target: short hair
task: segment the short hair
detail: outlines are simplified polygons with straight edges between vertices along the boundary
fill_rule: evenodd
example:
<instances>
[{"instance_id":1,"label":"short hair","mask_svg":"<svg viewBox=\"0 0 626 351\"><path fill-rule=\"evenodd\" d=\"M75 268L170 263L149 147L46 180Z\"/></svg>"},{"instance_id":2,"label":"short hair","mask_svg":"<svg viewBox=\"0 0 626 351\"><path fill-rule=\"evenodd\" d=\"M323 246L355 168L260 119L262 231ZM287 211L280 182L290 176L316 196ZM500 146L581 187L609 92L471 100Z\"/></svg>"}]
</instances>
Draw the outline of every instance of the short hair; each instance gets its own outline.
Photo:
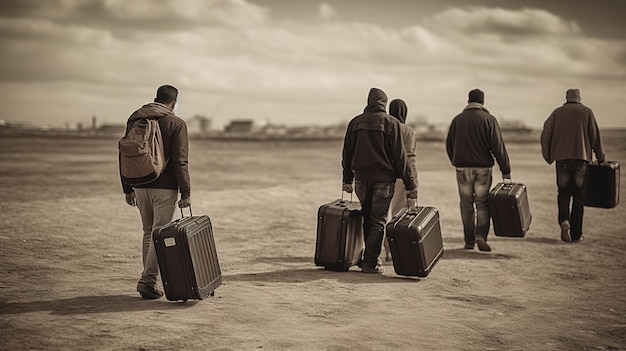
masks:
<instances>
[{"instance_id":1,"label":"short hair","mask_svg":"<svg viewBox=\"0 0 626 351\"><path fill-rule=\"evenodd\" d=\"M474 89L470 91L468 95L468 102L476 102L482 104L484 104L484 92L479 89Z\"/></svg>"},{"instance_id":2,"label":"short hair","mask_svg":"<svg viewBox=\"0 0 626 351\"><path fill-rule=\"evenodd\" d=\"M174 87L170 85L162 85L157 89L156 96L154 101L157 102L164 104L169 104L176 101L177 100L178 90Z\"/></svg>"}]
</instances>

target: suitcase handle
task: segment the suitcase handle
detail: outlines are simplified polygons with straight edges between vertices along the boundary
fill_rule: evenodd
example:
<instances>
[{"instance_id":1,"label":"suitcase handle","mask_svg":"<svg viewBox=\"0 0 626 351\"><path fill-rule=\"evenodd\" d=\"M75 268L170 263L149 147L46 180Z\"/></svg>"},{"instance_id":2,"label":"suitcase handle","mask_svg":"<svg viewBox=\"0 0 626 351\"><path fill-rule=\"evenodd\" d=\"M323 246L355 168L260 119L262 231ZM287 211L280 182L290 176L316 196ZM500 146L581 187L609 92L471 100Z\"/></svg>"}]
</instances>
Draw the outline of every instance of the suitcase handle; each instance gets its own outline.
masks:
<instances>
[{"instance_id":1,"label":"suitcase handle","mask_svg":"<svg viewBox=\"0 0 626 351\"><path fill-rule=\"evenodd\" d=\"M415 205L413 208L410 205L410 201L411 199L407 197L407 214L417 214L418 210L418 203L417 198L414 199Z\"/></svg>"},{"instance_id":2,"label":"suitcase handle","mask_svg":"<svg viewBox=\"0 0 626 351\"><path fill-rule=\"evenodd\" d=\"M342 188L341 197L341 201L343 204L344 200L344 192ZM350 193L350 201L351 203L353 199L352 197L353 195L354 189L353 192Z\"/></svg>"},{"instance_id":3,"label":"suitcase handle","mask_svg":"<svg viewBox=\"0 0 626 351\"><path fill-rule=\"evenodd\" d=\"M191 205L190 203L188 207L189 207L190 218L191 217L193 217ZM181 218L185 218L183 211L183 208L180 208L181 214Z\"/></svg>"}]
</instances>

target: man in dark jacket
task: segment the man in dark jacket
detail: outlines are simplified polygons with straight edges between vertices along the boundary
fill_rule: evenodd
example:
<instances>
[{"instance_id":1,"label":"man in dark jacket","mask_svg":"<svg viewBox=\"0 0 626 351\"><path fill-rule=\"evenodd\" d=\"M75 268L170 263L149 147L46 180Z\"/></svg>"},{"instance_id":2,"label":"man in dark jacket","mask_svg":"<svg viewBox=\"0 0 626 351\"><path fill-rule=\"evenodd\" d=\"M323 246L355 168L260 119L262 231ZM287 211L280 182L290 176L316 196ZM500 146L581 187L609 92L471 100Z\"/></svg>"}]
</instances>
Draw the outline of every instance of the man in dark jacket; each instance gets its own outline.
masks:
<instances>
[{"instance_id":1,"label":"man in dark jacket","mask_svg":"<svg viewBox=\"0 0 626 351\"><path fill-rule=\"evenodd\" d=\"M364 222L363 229L365 248L361 265L362 273L382 273L383 269L378 263L389 207L394 191L395 180L398 176L403 179L407 197L417 198L417 186L408 161L401 135L399 121L386 113L387 95L381 90L373 87L369 93L367 103L363 113L353 118L348 125L345 137L342 156L343 178L343 190L350 193L353 191L352 183L354 178L356 194L361 203Z\"/></svg>"},{"instance_id":2,"label":"man in dark jacket","mask_svg":"<svg viewBox=\"0 0 626 351\"><path fill-rule=\"evenodd\" d=\"M487 241L490 224L490 218L488 209L487 198L492 182L492 168L494 164L494 158L498 162L503 178L510 180L510 166L508 154L496 119L484 106L484 93L477 88L469 92L468 104L460 114L454 117L449 128L446 144L447 153L452 165L456 167L456 175L460 198L460 209L464 229L465 249L473 249L476 243L480 251L492 251Z\"/></svg>"},{"instance_id":3,"label":"man in dark jacket","mask_svg":"<svg viewBox=\"0 0 626 351\"><path fill-rule=\"evenodd\" d=\"M164 85L158 88L154 102L145 105L133 113L128 119L126 133L135 121L142 118L157 118L161 133L165 156L167 163L163 173L153 182L146 184L132 186L121 181L127 204L131 206L137 206L140 212L143 228L142 256L144 268L136 289L144 299L154 299L162 297L164 293L156 288L158 272L158 264L151 235L154 230L163 226L172 220L179 191L182 196L178 204L181 208L190 206L190 180L188 170L188 135L186 122L174 114L173 110L177 100L178 91L174 86Z\"/></svg>"},{"instance_id":4,"label":"man in dark jacket","mask_svg":"<svg viewBox=\"0 0 626 351\"><path fill-rule=\"evenodd\" d=\"M592 159L592 149L599 163L605 162L606 158L602 146L599 130L592 110L581 103L580 93L578 89L569 89L566 93L566 103L554 110L545 122L541 137L542 154L548 165L556 160L556 169L558 192L558 219L561 230L561 239L566 242L579 241L583 239L582 233L584 205L588 174L589 163Z\"/></svg>"}]
</instances>

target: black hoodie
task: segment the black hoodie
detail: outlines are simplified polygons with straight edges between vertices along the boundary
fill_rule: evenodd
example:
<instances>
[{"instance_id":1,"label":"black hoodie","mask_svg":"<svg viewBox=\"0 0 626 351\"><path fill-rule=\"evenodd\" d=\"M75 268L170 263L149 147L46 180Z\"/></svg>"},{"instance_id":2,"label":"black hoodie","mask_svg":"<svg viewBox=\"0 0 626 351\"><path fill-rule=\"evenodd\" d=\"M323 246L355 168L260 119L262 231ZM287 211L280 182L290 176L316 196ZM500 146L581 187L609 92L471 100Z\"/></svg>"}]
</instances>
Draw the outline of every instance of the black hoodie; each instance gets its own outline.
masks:
<instances>
[{"instance_id":1,"label":"black hoodie","mask_svg":"<svg viewBox=\"0 0 626 351\"><path fill-rule=\"evenodd\" d=\"M344 141L342 158L343 176L343 182L350 184L353 180L373 182L395 182L395 178L402 178L407 190L416 189L416 183L410 169L404 145L401 137L399 121L386 113L387 95L381 90L373 87L369 92L367 105L363 113L353 118L348 125Z\"/></svg>"}]
</instances>

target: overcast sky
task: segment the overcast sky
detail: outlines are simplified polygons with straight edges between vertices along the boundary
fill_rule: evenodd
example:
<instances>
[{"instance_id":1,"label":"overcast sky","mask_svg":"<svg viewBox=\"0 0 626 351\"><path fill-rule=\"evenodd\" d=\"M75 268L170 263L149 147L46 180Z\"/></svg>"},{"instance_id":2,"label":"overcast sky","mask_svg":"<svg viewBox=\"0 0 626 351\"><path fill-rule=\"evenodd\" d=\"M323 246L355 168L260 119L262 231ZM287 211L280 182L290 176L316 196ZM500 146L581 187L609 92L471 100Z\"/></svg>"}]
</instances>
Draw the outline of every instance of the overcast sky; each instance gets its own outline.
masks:
<instances>
[{"instance_id":1,"label":"overcast sky","mask_svg":"<svg viewBox=\"0 0 626 351\"><path fill-rule=\"evenodd\" d=\"M232 119L249 118L287 124L332 124L345 121L362 112L370 86L383 89L391 99L400 97L408 103L410 120L419 116L435 123L447 123L465 106L468 90L479 86L486 93L486 107L500 119L522 121L539 128L552 110L564 102L565 90L574 87L581 89L583 102L594 110L600 127L626 127L624 108L626 100L626 0L519 1L515 0L388 0L384 1L356 0L322 1L266 0L0 0L0 120L59 126L91 123L91 115L96 115L100 123L124 123L132 111L153 99L157 86L168 83L179 88L178 116L188 119L197 114L213 117L216 128Z\"/></svg>"}]
</instances>

